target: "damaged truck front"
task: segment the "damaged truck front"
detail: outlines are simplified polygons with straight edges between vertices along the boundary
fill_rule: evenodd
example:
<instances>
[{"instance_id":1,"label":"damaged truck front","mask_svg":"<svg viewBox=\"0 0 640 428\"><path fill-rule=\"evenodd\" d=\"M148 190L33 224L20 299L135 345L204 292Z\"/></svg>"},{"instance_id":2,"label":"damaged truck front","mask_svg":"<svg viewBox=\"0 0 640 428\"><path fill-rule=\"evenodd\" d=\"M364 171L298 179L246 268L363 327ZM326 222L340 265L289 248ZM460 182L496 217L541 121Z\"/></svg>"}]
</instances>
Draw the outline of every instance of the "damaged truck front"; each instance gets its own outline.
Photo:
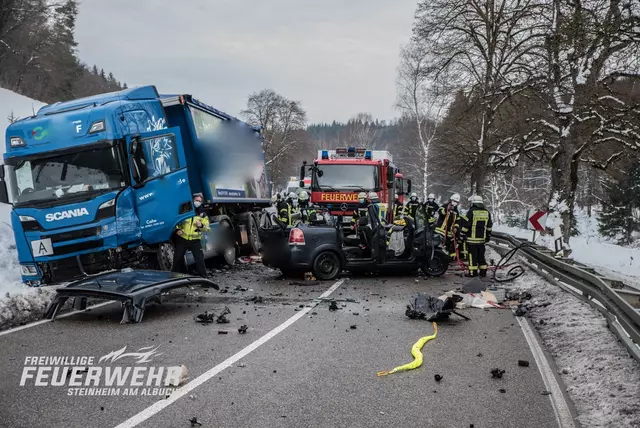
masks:
<instances>
[{"instance_id":1,"label":"damaged truck front","mask_svg":"<svg viewBox=\"0 0 640 428\"><path fill-rule=\"evenodd\" d=\"M213 228L205 239L206 256L224 255L227 263L233 263L238 248L258 251L260 244L257 232L258 212L269 204L270 196L259 130L187 95L161 96L153 85L44 106L35 116L12 123L6 131L5 167L1 169L0 199L13 205L11 216L23 281L31 285L53 283L107 270L143 264L164 270L170 269L173 255L172 237L176 225L193 215L192 194L201 193Z\"/></svg>"}]
</instances>

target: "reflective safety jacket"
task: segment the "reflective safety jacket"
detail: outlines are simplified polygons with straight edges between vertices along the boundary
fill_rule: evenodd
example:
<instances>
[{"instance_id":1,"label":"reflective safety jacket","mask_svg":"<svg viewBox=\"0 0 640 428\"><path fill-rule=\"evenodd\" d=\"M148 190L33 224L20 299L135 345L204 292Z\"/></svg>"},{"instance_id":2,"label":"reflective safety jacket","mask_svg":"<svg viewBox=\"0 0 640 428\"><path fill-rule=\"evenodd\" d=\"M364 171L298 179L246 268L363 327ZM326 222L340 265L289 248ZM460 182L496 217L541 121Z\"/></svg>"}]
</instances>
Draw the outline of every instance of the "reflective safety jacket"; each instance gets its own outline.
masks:
<instances>
[{"instance_id":1,"label":"reflective safety jacket","mask_svg":"<svg viewBox=\"0 0 640 428\"><path fill-rule=\"evenodd\" d=\"M367 217L368 213L367 206L358 205L358 207L353 213L351 221L352 225L357 225L358 219L362 217Z\"/></svg>"},{"instance_id":2,"label":"reflective safety jacket","mask_svg":"<svg viewBox=\"0 0 640 428\"><path fill-rule=\"evenodd\" d=\"M435 232L443 236L449 237L453 237L454 233L455 233L454 226L456 222L458 214L458 209L450 204L449 205L440 207L438 210L438 219L437 217Z\"/></svg>"},{"instance_id":3,"label":"reflective safety jacket","mask_svg":"<svg viewBox=\"0 0 640 428\"><path fill-rule=\"evenodd\" d=\"M309 224L312 219L315 220L316 218L316 214L317 214L316 210L310 207L300 207L300 212L302 215L301 222L305 224Z\"/></svg>"},{"instance_id":4,"label":"reflective safety jacket","mask_svg":"<svg viewBox=\"0 0 640 428\"><path fill-rule=\"evenodd\" d=\"M395 200L394 205L394 219L399 218L403 216L408 214L408 211L407 207L398 200Z\"/></svg>"},{"instance_id":5,"label":"reflective safety jacket","mask_svg":"<svg viewBox=\"0 0 640 428\"><path fill-rule=\"evenodd\" d=\"M492 220L490 212L485 209L483 205L473 205L467 213L467 219L461 231L467 235L467 244L483 244L490 239L492 228Z\"/></svg>"},{"instance_id":6,"label":"reflective safety jacket","mask_svg":"<svg viewBox=\"0 0 640 428\"><path fill-rule=\"evenodd\" d=\"M417 201L414 201L410 200L407 204L407 206L406 211L409 216L414 219L416 218L416 214L421 204Z\"/></svg>"},{"instance_id":7,"label":"reflective safety jacket","mask_svg":"<svg viewBox=\"0 0 640 428\"><path fill-rule=\"evenodd\" d=\"M188 240L199 240L203 237L203 232L210 230L210 226L209 221L207 217L201 217L196 215L196 216L190 218L185 220L176 226L176 230L182 231L181 238ZM202 223L202 227L197 227L196 224L198 220Z\"/></svg>"},{"instance_id":8,"label":"reflective safety jacket","mask_svg":"<svg viewBox=\"0 0 640 428\"><path fill-rule=\"evenodd\" d=\"M373 204L374 210L376 212L378 219L381 223L386 223L387 217L387 204L381 203L376 203L378 204Z\"/></svg>"},{"instance_id":9,"label":"reflective safety jacket","mask_svg":"<svg viewBox=\"0 0 640 428\"><path fill-rule=\"evenodd\" d=\"M284 201L278 205L278 216L280 220L287 225L292 225L292 216L296 211L292 204Z\"/></svg>"}]
</instances>

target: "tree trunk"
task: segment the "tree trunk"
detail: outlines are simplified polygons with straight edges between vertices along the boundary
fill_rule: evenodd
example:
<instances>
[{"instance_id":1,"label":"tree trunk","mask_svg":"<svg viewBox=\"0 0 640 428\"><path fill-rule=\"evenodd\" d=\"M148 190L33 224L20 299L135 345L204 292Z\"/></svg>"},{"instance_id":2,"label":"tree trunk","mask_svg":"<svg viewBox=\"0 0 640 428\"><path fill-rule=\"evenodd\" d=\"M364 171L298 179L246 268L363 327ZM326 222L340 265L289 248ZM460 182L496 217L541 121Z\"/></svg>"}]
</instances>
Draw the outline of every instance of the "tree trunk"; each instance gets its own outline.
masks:
<instances>
[{"instance_id":1,"label":"tree trunk","mask_svg":"<svg viewBox=\"0 0 640 428\"><path fill-rule=\"evenodd\" d=\"M575 199L575 193L578 181L578 160L572 154L573 150L567 150L572 144L564 144L551 160L551 193L549 197L549 207L551 212L557 212L561 215L562 223L562 231L564 240L568 245L571 232Z\"/></svg>"},{"instance_id":2,"label":"tree trunk","mask_svg":"<svg viewBox=\"0 0 640 428\"><path fill-rule=\"evenodd\" d=\"M471 176L471 191L477 195L483 195L485 190L487 161L486 161L484 153L480 153L472 171Z\"/></svg>"}]
</instances>

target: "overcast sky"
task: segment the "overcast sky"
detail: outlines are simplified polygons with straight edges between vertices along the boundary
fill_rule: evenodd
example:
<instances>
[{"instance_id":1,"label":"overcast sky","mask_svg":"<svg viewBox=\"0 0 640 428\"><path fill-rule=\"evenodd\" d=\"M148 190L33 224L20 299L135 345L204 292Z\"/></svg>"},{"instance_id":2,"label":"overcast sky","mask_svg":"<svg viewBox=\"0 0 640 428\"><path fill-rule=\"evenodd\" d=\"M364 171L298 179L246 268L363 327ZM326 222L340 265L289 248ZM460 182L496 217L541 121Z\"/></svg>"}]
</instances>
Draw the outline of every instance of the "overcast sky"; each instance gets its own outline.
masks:
<instances>
[{"instance_id":1,"label":"overcast sky","mask_svg":"<svg viewBox=\"0 0 640 428\"><path fill-rule=\"evenodd\" d=\"M80 59L90 65L96 64L130 85L155 84L161 93L188 93L224 111L236 115L242 110L249 93L270 87L288 98L301 101L312 122L345 120L359 112L369 112L379 119L391 119L399 114L393 107L396 93L395 83L400 47L409 40L417 0L82 0L76 30Z\"/></svg>"}]
</instances>

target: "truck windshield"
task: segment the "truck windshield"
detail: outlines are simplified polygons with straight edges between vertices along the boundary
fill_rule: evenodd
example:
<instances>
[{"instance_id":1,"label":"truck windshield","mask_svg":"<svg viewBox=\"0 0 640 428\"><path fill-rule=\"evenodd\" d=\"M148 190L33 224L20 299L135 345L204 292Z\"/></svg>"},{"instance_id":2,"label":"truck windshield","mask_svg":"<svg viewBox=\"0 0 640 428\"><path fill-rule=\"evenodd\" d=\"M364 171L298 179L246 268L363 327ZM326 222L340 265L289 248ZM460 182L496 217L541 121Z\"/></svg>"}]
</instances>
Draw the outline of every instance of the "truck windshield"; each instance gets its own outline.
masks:
<instances>
[{"instance_id":1,"label":"truck windshield","mask_svg":"<svg viewBox=\"0 0 640 428\"><path fill-rule=\"evenodd\" d=\"M113 190L126 186L116 147L101 147L62 155L23 160L14 160L7 166L11 198L12 203L24 206L48 201L53 202L62 199L70 199L74 196L86 195L90 193Z\"/></svg>"},{"instance_id":2,"label":"truck windshield","mask_svg":"<svg viewBox=\"0 0 640 428\"><path fill-rule=\"evenodd\" d=\"M321 190L325 188L341 190L349 189L350 190L357 190L361 189L370 190L378 189L378 179L377 168L373 165L318 165L318 169L324 172L321 178L318 174L314 174L314 179L313 188L317 190Z\"/></svg>"}]
</instances>

